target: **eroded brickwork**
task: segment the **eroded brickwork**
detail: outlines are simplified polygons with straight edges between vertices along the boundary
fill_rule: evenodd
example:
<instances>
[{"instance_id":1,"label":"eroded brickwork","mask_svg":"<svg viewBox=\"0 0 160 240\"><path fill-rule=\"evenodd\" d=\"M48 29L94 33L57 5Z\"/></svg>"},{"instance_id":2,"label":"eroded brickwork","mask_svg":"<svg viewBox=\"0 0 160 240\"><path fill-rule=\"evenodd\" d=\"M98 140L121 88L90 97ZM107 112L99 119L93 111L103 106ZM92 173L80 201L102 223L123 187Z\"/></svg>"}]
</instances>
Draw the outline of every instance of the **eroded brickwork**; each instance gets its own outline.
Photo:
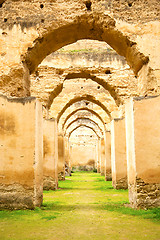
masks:
<instances>
[{"instance_id":1,"label":"eroded brickwork","mask_svg":"<svg viewBox=\"0 0 160 240\"><path fill-rule=\"evenodd\" d=\"M136 183L131 185L129 184L130 199L130 203L132 207L139 208L148 209L146 208L159 207L160 205L160 184L158 183L147 183L142 180L142 179L137 177L136 179Z\"/></svg>"},{"instance_id":2,"label":"eroded brickwork","mask_svg":"<svg viewBox=\"0 0 160 240\"><path fill-rule=\"evenodd\" d=\"M49 176L44 176L43 181L43 189L48 191L49 190L56 190L58 186L57 183L56 179Z\"/></svg>"},{"instance_id":3,"label":"eroded brickwork","mask_svg":"<svg viewBox=\"0 0 160 240\"><path fill-rule=\"evenodd\" d=\"M113 181L113 187L116 189L127 189L128 187L128 181L127 177L126 177L119 179L115 181Z\"/></svg>"}]
</instances>

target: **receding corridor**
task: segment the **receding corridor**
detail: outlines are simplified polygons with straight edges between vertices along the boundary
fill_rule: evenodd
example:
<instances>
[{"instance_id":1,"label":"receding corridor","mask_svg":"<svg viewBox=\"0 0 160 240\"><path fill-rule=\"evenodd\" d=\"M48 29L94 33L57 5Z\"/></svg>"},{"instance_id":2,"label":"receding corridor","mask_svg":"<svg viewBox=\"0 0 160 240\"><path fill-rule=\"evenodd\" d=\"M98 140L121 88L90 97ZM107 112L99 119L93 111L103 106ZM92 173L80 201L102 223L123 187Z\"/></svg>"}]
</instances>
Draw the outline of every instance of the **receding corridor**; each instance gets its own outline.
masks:
<instances>
[{"instance_id":1,"label":"receding corridor","mask_svg":"<svg viewBox=\"0 0 160 240\"><path fill-rule=\"evenodd\" d=\"M44 191L44 201L42 207L34 210L2 211L0 211L0 217L1 221L0 228L0 240L18 240L23 239L27 240L31 239L38 240L72 240L106 240L133 240L159 240L160 236L159 225L160 209L148 210L136 210L123 206L129 203L128 198L128 190L116 190L112 188L112 182L104 182L104 176L100 176L100 174L91 172L74 172L71 177L66 177L66 181L59 181L59 189L56 191Z\"/></svg>"}]
</instances>

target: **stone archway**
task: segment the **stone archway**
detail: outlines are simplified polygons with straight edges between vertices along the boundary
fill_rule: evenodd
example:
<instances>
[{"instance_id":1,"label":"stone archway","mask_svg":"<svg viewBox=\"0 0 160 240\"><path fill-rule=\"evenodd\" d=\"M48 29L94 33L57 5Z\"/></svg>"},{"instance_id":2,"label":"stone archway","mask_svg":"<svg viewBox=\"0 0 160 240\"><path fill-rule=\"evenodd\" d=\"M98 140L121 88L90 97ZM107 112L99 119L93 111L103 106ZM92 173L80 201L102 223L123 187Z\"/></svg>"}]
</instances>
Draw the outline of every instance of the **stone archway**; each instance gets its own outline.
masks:
<instances>
[{"instance_id":1,"label":"stone archway","mask_svg":"<svg viewBox=\"0 0 160 240\"><path fill-rule=\"evenodd\" d=\"M75 126L74 123L70 126L74 125L73 129L68 128L65 136L66 136L69 148L67 147L69 155L68 161L68 165L71 167L75 167L79 169L79 167L83 169L97 168L97 164L100 162L98 149L102 136L97 126L93 124L91 126L91 123L83 120L83 121L79 122L75 122L76 124ZM81 141L78 140L80 135L81 137Z\"/></svg>"},{"instance_id":2,"label":"stone archway","mask_svg":"<svg viewBox=\"0 0 160 240\"><path fill-rule=\"evenodd\" d=\"M28 48L27 52L23 55L22 59L26 64L29 70L30 74L34 72L38 66L46 56L55 51L66 45L73 43L81 39L91 39L95 40L104 41L108 44L119 54L125 57L129 66L131 67L136 75L142 67L144 65L149 62L149 58L142 53L140 53L136 47L136 42L131 41L128 37L124 35L116 28L115 24L115 20L109 16L98 12L83 14L81 16L77 16L72 20L54 25L49 27L48 29L42 30L41 36L35 39L31 47Z\"/></svg>"},{"instance_id":3,"label":"stone archway","mask_svg":"<svg viewBox=\"0 0 160 240\"><path fill-rule=\"evenodd\" d=\"M131 33L128 33L121 28L116 25L116 21L106 13L102 7L98 8L98 5L104 5L99 2L95 3L97 7L92 11L87 11L86 7L84 2L79 2L77 6L74 2L68 13L68 4L59 9L59 5L55 4L51 6L49 2L44 4L48 11L46 19L41 18L41 14L37 8L37 3L28 1L27 9L31 8L35 9L31 12L23 13L23 17L17 18L17 14L20 10L19 3L13 7L16 9L12 15L13 19L7 22L7 19L2 16L1 28L5 30L9 29L10 35L4 31L2 52L2 56L7 55L8 64L5 72L1 74L2 80L2 84L4 92L8 92L11 96L28 96L30 93L30 74L34 72L38 66L46 56L64 46L75 42L82 39L89 39L103 41L110 45L118 54L125 57L128 64L139 79L138 83L141 94L147 94L156 89L157 80L152 71L153 66L149 67L147 63L149 62L149 57L145 56L149 51L144 52L144 48L141 52L138 49L139 43L136 39L133 41L127 36ZM13 38L18 36L19 46L18 50L13 43L11 45L5 42L5 35L11 36ZM12 7L13 1L7 1L3 5L3 11L10 17L9 9ZM16 56L14 60L12 62L12 57ZM101 9L103 11L97 11L97 9ZM29 28L33 28L31 33ZM135 34L133 30L131 34Z\"/></svg>"},{"instance_id":4,"label":"stone archway","mask_svg":"<svg viewBox=\"0 0 160 240\"><path fill-rule=\"evenodd\" d=\"M83 117L79 117L69 123L66 127L65 130L65 134L69 128L70 128L72 124L76 123L77 124L80 122L84 122L93 123L91 124L95 125L95 127L97 127L103 136L103 130L99 127L98 123L91 119L92 118Z\"/></svg>"},{"instance_id":5,"label":"stone archway","mask_svg":"<svg viewBox=\"0 0 160 240\"><path fill-rule=\"evenodd\" d=\"M69 136L68 136L70 139L71 134L76 130L81 127L85 127L91 129L96 135L99 140L100 138L100 137L94 128L86 124L83 124L81 123L69 132Z\"/></svg>"},{"instance_id":6,"label":"stone archway","mask_svg":"<svg viewBox=\"0 0 160 240\"><path fill-rule=\"evenodd\" d=\"M131 68L136 76L138 76L138 73L142 68L145 65L149 62L149 57L140 52L139 51L136 46L136 42L132 41L120 31L116 27L116 23L114 19L107 15L98 12L83 14L81 16L77 16L73 19L68 21L60 22L55 24L51 24L47 29L41 29L41 34L35 39L31 45L27 50L22 56L21 58L24 65L24 85L26 92L29 91L29 75L28 73L32 74L37 68L44 58L50 54L67 45L75 42L82 39L89 39L103 41L110 45L119 55L124 56L128 64ZM146 83L146 79L142 76L141 81L144 81L144 86Z\"/></svg>"},{"instance_id":7,"label":"stone archway","mask_svg":"<svg viewBox=\"0 0 160 240\"><path fill-rule=\"evenodd\" d=\"M120 106L118 105L123 104L123 102L117 92L115 88L105 81L105 80L95 76L94 75L89 72L91 71L86 70L82 70L79 72L75 73L75 72L67 74L65 77L64 81L69 80L75 79L78 78L85 78L86 80L90 79L102 86L105 90L107 90L114 100L117 106ZM64 83L60 83L60 84L55 87L55 88L50 94L46 107L48 110L51 106L51 105L56 97L62 92Z\"/></svg>"},{"instance_id":8,"label":"stone archway","mask_svg":"<svg viewBox=\"0 0 160 240\"><path fill-rule=\"evenodd\" d=\"M84 96L76 97L74 98L69 101L63 108L59 113L57 117L57 121L58 123L60 119L63 114L66 110L68 108L73 104L80 101L85 100L89 102L90 102L94 103L98 105L105 111L109 118L110 119L111 119L111 115L109 111L102 103L92 96L90 95L82 95Z\"/></svg>"},{"instance_id":9,"label":"stone archway","mask_svg":"<svg viewBox=\"0 0 160 240\"><path fill-rule=\"evenodd\" d=\"M66 123L73 115L79 111L87 111L94 115L98 118L99 118L99 119L103 124L105 130L105 124L103 120L100 115L91 109L87 108L79 108L75 110L68 115L64 121L62 125L62 128L63 130Z\"/></svg>"}]
</instances>

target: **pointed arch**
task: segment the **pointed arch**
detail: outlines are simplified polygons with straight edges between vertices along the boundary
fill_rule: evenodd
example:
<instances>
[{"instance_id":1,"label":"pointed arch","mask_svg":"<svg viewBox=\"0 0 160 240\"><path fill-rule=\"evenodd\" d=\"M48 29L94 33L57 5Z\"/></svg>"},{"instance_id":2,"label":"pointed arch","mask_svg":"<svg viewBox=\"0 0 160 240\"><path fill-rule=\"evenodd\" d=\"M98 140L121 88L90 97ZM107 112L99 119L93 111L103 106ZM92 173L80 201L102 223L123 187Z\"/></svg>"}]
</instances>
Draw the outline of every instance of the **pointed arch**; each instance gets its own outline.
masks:
<instances>
[{"instance_id":1,"label":"pointed arch","mask_svg":"<svg viewBox=\"0 0 160 240\"><path fill-rule=\"evenodd\" d=\"M65 133L69 127L73 124L82 120L84 121L88 121L92 123L96 126L97 126L103 136L103 130L99 127L98 123L97 123L93 120L89 118L85 117L79 117L77 118L71 122L66 126Z\"/></svg>"},{"instance_id":2,"label":"pointed arch","mask_svg":"<svg viewBox=\"0 0 160 240\"><path fill-rule=\"evenodd\" d=\"M116 105L118 106L123 103L123 102L118 94L115 89L116 88L112 86L108 83L102 78L100 78L91 74L89 70L85 69L81 70L80 72L76 72L68 73L65 78L65 81L68 80L79 78L83 78L87 79L85 80L90 79L95 82L102 86L105 90L107 90L115 101Z\"/></svg>"},{"instance_id":3,"label":"pointed arch","mask_svg":"<svg viewBox=\"0 0 160 240\"><path fill-rule=\"evenodd\" d=\"M100 115L93 110L88 108L80 108L78 109L77 109L70 113L66 118L63 124L62 125L62 129L64 129L64 127L68 119L73 116L73 115L79 111L87 111L91 113L97 117L98 119L99 117L99 120L103 123L104 127L104 129L105 127L106 129L105 124L103 120Z\"/></svg>"},{"instance_id":4,"label":"pointed arch","mask_svg":"<svg viewBox=\"0 0 160 240\"><path fill-rule=\"evenodd\" d=\"M67 79L68 80L79 78L85 78L86 80L90 79L95 82L102 86L104 89L108 91L111 96L114 100L117 106L121 106L119 105L124 103L116 91L114 86L112 86L108 83L102 78L100 78L91 74L89 70L85 69L82 70L79 71L81 72L73 72L69 73L66 75L63 83L61 83L55 87L55 88L51 93L48 100L47 105L46 104L47 109L51 109L50 108L55 98L62 92L64 83Z\"/></svg>"},{"instance_id":5,"label":"pointed arch","mask_svg":"<svg viewBox=\"0 0 160 240\"><path fill-rule=\"evenodd\" d=\"M102 108L106 113L110 119L111 121L111 115L109 110L98 100L91 95L83 95L79 97L76 97L70 100L63 108L59 113L57 117L57 120L58 124L61 117L66 110L68 108L73 104L80 101L85 100L88 102L91 102L96 104Z\"/></svg>"},{"instance_id":6,"label":"pointed arch","mask_svg":"<svg viewBox=\"0 0 160 240\"><path fill-rule=\"evenodd\" d=\"M81 15L75 16L75 18L57 22L56 24L50 24L48 28L42 28L39 37L35 39L32 46L28 48L27 52L22 56L22 62L26 62L25 63L29 70L30 74L34 72L38 66L46 56L59 49L66 45L73 43L81 39L90 39L95 40L104 41L108 44L120 55L125 57L128 64L133 70L136 76L142 66L149 62L149 58L147 57L136 48L136 42L131 41L131 40L116 28L116 23L114 19L107 15L101 12L89 12Z\"/></svg>"},{"instance_id":7,"label":"pointed arch","mask_svg":"<svg viewBox=\"0 0 160 240\"><path fill-rule=\"evenodd\" d=\"M85 124L79 124L81 125L77 126L69 132L69 137L67 138L70 138L71 134L76 130L81 127L85 127L90 129L95 133L99 140L100 138L100 137L94 128L92 128L92 127Z\"/></svg>"}]
</instances>

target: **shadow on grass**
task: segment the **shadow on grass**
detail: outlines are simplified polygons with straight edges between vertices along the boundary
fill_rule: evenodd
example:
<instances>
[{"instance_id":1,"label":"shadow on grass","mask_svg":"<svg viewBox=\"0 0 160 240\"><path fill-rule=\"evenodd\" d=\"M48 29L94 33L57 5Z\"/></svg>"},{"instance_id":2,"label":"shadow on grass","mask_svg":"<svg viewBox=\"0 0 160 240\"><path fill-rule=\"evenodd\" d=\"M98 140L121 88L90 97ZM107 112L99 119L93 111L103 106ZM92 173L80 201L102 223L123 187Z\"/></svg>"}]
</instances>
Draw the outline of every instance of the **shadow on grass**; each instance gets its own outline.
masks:
<instances>
[{"instance_id":1,"label":"shadow on grass","mask_svg":"<svg viewBox=\"0 0 160 240\"><path fill-rule=\"evenodd\" d=\"M117 212L117 213L126 215L135 216L141 217L145 219L149 219L157 222L160 222L160 208L155 208L146 210L138 209L133 209L124 205L127 203L128 205L128 202L122 202L124 203L121 202L113 204L114 203L108 204L109 203L104 204L98 203L100 202L96 202L93 204L86 205L82 204L69 205L49 203L44 204L41 208L43 210L52 210L60 212L67 211L82 210L86 211L91 209L92 210L97 211L101 210L113 212Z\"/></svg>"},{"instance_id":2,"label":"shadow on grass","mask_svg":"<svg viewBox=\"0 0 160 240\"><path fill-rule=\"evenodd\" d=\"M145 210L140 209L138 210L130 208L125 206L126 205L124 204L129 202L110 203L102 204L98 202L86 205L84 204L74 204L66 205L62 202L47 202L42 205L41 208L37 208L34 210L25 210L7 211L9 210L0 211L0 219L18 219L21 217L26 216L30 216L37 215L39 219L40 218L47 221L52 220L63 215L63 212L72 212L81 210L85 211L90 210L97 211L101 210L105 211L114 212L125 215L134 216L136 216L144 219L148 219L155 222L160 223L160 208L156 208Z\"/></svg>"}]
</instances>

